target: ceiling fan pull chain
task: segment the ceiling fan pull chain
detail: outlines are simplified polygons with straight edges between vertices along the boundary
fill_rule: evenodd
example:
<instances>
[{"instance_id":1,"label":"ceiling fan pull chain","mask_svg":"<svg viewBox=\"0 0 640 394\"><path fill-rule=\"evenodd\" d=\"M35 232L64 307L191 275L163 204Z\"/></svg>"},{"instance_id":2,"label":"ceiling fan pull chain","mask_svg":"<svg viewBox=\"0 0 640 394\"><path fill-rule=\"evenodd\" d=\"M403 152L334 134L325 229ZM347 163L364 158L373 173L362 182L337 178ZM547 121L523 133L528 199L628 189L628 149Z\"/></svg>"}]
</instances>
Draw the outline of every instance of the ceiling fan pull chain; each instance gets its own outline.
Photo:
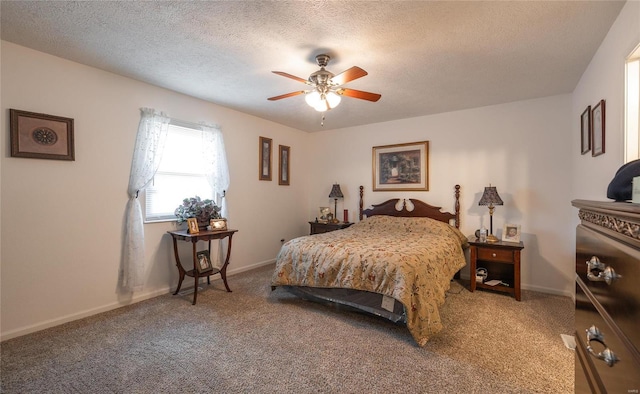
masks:
<instances>
[{"instance_id":1,"label":"ceiling fan pull chain","mask_svg":"<svg viewBox=\"0 0 640 394\"><path fill-rule=\"evenodd\" d=\"M322 128L324 126L325 114L323 111L321 120L321 124Z\"/></svg>"}]
</instances>

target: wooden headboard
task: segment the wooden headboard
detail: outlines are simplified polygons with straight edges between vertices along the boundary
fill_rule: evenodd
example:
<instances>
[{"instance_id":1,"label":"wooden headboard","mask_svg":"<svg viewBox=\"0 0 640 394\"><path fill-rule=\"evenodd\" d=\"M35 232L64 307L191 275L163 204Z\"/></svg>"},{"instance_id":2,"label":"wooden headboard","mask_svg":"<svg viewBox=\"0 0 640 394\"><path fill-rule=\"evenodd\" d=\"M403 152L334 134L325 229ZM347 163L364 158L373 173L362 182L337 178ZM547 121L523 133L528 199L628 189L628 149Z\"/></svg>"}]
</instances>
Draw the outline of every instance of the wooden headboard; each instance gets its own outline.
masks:
<instances>
[{"instance_id":1,"label":"wooden headboard","mask_svg":"<svg viewBox=\"0 0 640 394\"><path fill-rule=\"evenodd\" d=\"M407 208L406 199L402 199L402 205L401 210L397 210L396 207L401 199L391 199L376 205L372 205L372 208L363 210L364 203L363 202L364 187L360 185L359 220L363 220L364 216L370 217L377 215L385 215L401 217L427 217L447 223L453 220L456 228L460 227L460 205L459 201L460 193L460 185L455 185L455 213L446 212L442 212L440 207L436 207L415 199L408 199L414 208L410 211Z\"/></svg>"}]
</instances>

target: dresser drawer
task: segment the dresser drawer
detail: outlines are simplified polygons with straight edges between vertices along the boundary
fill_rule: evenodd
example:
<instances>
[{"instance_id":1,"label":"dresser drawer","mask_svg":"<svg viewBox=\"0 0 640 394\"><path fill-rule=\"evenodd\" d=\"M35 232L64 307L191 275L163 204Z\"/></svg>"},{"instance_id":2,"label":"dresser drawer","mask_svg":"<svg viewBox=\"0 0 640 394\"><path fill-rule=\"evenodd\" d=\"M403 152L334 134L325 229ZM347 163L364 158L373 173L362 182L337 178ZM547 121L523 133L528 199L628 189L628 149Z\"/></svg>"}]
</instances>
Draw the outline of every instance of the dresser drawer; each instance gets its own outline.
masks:
<instances>
[{"instance_id":1,"label":"dresser drawer","mask_svg":"<svg viewBox=\"0 0 640 394\"><path fill-rule=\"evenodd\" d=\"M637 324L640 320L640 288L638 280L640 279L640 251L583 226L578 226L576 233L577 237L576 246L576 273L585 285L633 344L640 351L640 331ZM604 273L600 270L592 270L588 276L589 268L588 262L593 256L597 256L603 267L610 267L617 275L621 275L618 279L612 280L609 285L606 281L598 280L598 276L604 277Z\"/></svg>"},{"instance_id":2,"label":"dresser drawer","mask_svg":"<svg viewBox=\"0 0 640 394\"><path fill-rule=\"evenodd\" d=\"M496 261L509 263L513 263L513 251L499 248L493 248L483 247L478 249L478 255L477 259L487 261Z\"/></svg>"},{"instance_id":3,"label":"dresser drawer","mask_svg":"<svg viewBox=\"0 0 640 394\"><path fill-rule=\"evenodd\" d=\"M640 388L640 366L633 357L632 350L625 346L623 339L617 336L614 330L600 314L589 298L577 279L576 284L576 309L575 313L576 345L581 347L581 353L584 353L589 360L584 367L588 369L594 368L593 374L599 382L595 382L597 386L602 385L607 393L622 393L637 392ZM607 348L614 352L619 361L610 366L604 361L595 356L603 352ZM602 341L587 340L587 330L592 326L597 327L602 336ZM592 353L587 351L588 344L592 346Z\"/></svg>"}]
</instances>

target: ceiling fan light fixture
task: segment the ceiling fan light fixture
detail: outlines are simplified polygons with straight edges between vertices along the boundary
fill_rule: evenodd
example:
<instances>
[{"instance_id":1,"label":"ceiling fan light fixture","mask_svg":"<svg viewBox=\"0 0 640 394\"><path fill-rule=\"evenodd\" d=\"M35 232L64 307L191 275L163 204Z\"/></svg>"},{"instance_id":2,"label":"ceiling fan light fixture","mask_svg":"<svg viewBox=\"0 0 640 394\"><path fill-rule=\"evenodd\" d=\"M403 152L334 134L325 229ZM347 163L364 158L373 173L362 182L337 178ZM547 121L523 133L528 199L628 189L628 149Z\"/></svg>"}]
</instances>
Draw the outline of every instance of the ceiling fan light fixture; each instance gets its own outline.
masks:
<instances>
[{"instance_id":1,"label":"ceiling fan light fixture","mask_svg":"<svg viewBox=\"0 0 640 394\"><path fill-rule=\"evenodd\" d=\"M332 91L331 91L326 94L326 99L330 108L334 108L338 106L339 105L341 101L341 97L336 93Z\"/></svg>"},{"instance_id":2,"label":"ceiling fan light fixture","mask_svg":"<svg viewBox=\"0 0 640 394\"><path fill-rule=\"evenodd\" d=\"M316 108L322 101L321 95L320 94L317 90L313 90L305 95L305 100L308 105L314 108Z\"/></svg>"}]
</instances>

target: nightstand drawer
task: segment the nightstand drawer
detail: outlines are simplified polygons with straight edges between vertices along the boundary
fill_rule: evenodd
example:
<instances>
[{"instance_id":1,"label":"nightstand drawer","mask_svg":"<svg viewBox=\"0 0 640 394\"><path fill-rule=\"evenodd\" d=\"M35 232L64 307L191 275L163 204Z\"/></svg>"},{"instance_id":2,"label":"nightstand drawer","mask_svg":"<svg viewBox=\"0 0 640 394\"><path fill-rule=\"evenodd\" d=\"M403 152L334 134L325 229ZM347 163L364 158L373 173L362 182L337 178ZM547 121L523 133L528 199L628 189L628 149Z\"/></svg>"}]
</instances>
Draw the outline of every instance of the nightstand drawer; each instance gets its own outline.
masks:
<instances>
[{"instance_id":1,"label":"nightstand drawer","mask_svg":"<svg viewBox=\"0 0 640 394\"><path fill-rule=\"evenodd\" d=\"M493 261L497 261L511 263L513 262L513 251L509 250L494 248L487 247L478 248L478 260Z\"/></svg>"}]
</instances>

